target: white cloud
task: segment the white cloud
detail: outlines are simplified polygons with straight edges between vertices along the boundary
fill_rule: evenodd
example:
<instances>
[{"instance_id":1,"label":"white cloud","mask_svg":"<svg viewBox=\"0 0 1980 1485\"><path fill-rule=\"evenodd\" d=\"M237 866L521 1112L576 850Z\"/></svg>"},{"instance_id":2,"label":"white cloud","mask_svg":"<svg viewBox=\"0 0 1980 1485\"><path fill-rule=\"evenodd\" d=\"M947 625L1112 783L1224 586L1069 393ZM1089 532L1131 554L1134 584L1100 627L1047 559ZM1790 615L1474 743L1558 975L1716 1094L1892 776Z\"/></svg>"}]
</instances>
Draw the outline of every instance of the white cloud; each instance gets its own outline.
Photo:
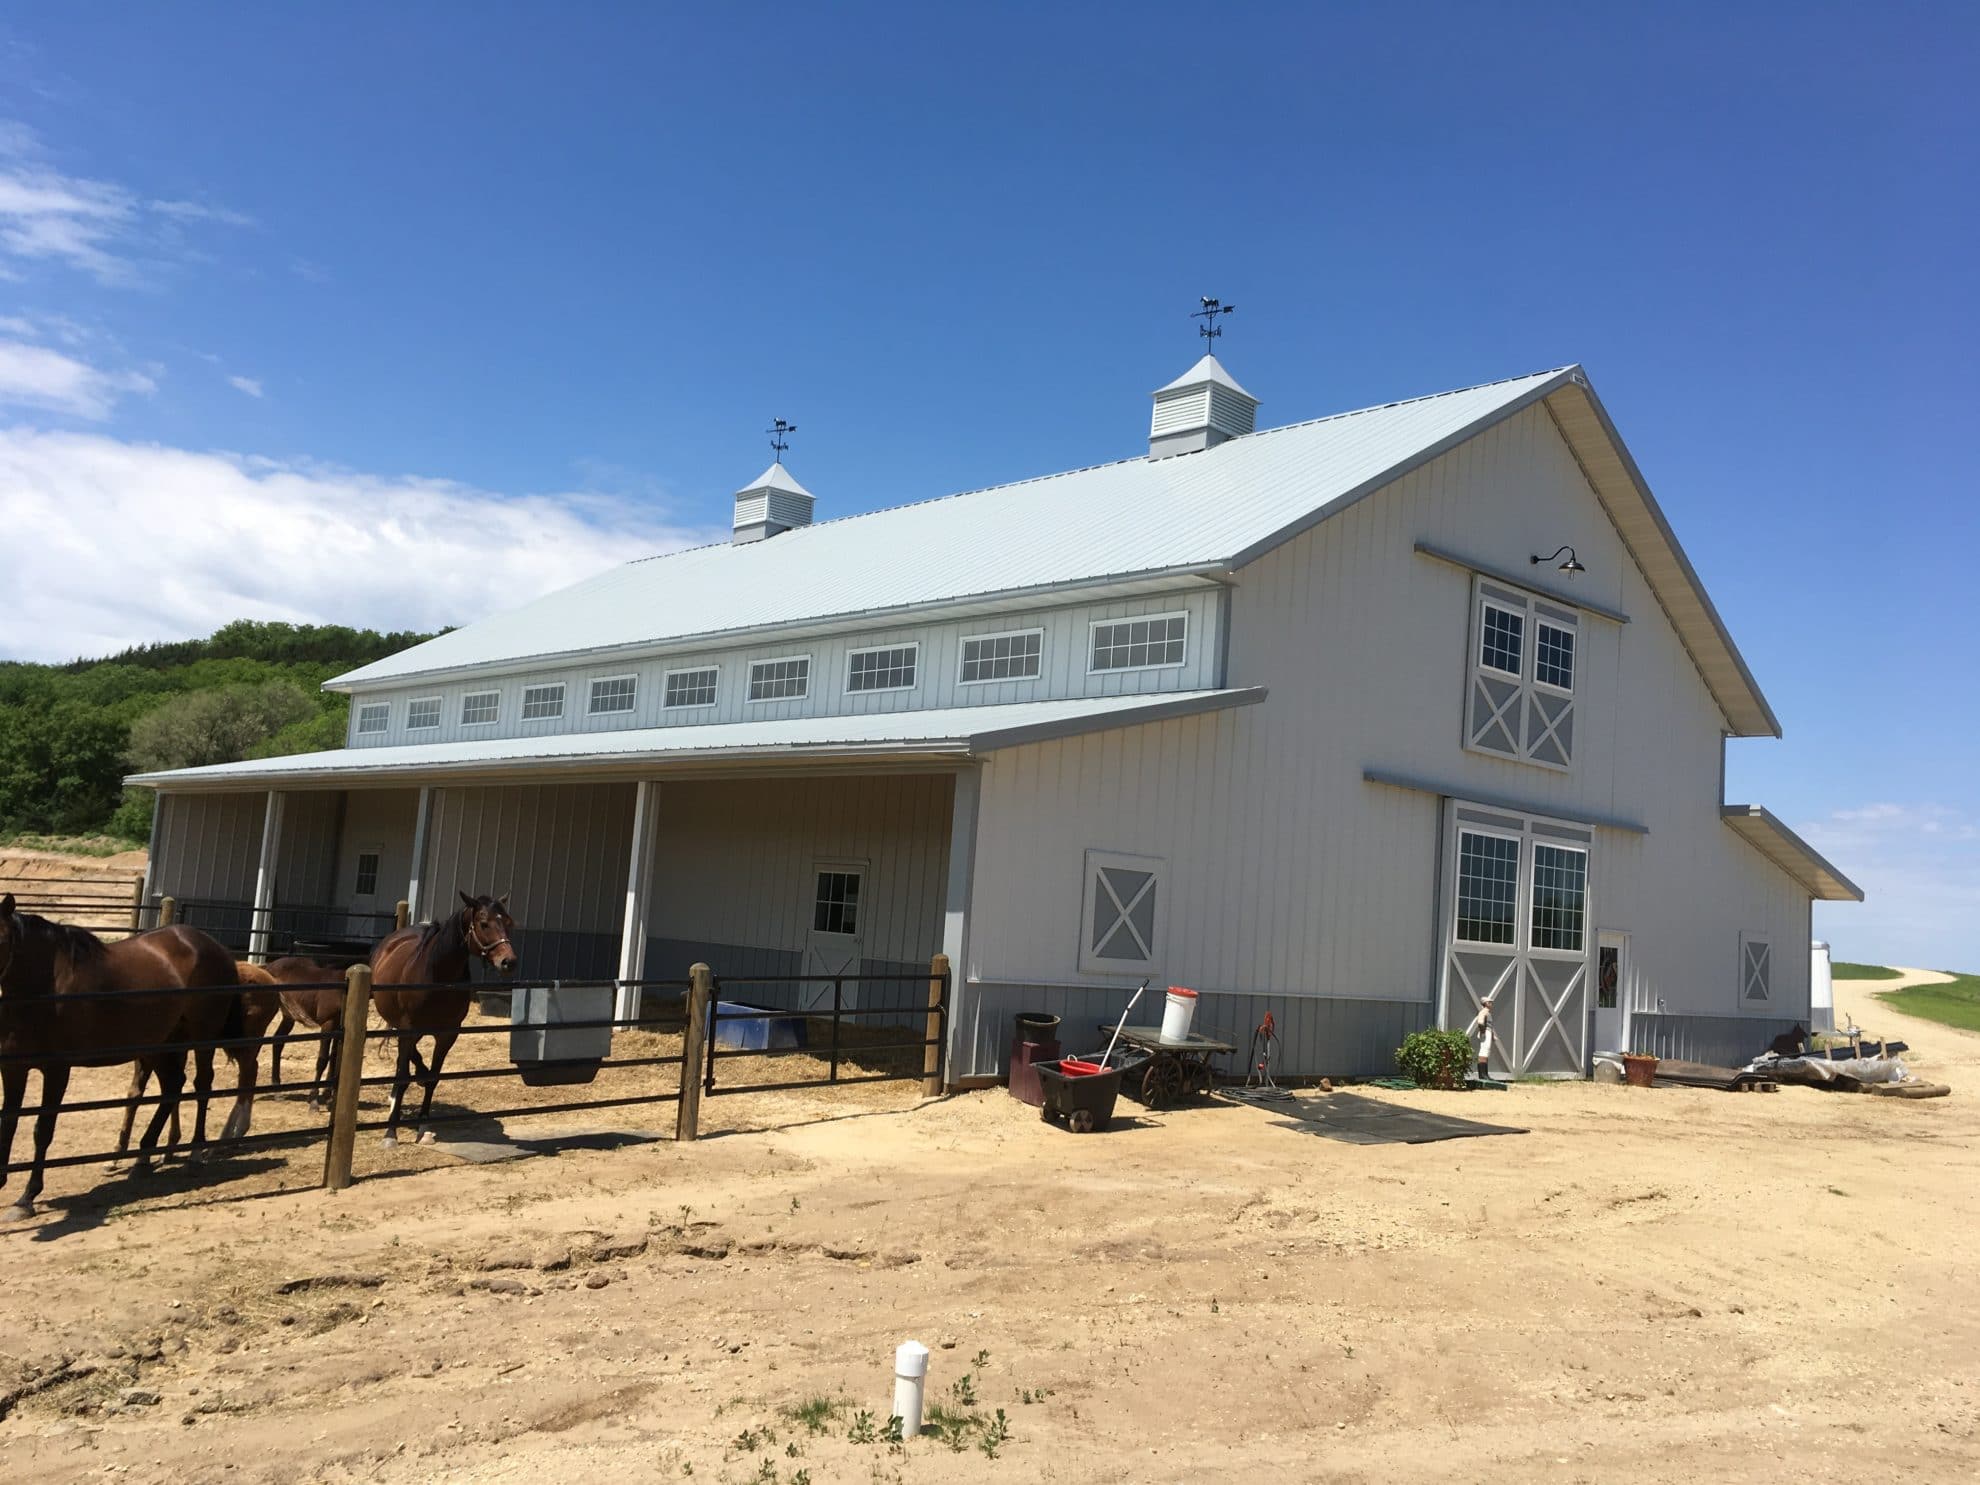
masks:
<instances>
[{"instance_id":1,"label":"white cloud","mask_svg":"<svg viewBox=\"0 0 1980 1485\"><path fill-rule=\"evenodd\" d=\"M230 385L250 397L261 399L264 395L263 383L259 379L236 375L232 375L227 378Z\"/></svg>"},{"instance_id":2,"label":"white cloud","mask_svg":"<svg viewBox=\"0 0 1980 1485\"><path fill-rule=\"evenodd\" d=\"M160 200L149 203L151 211L176 221L185 222L211 221L227 225L244 227L256 225L256 219L248 214L228 208L190 200Z\"/></svg>"},{"instance_id":3,"label":"white cloud","mask_svg":"<svg viewBox=\"0 0 1980 1485\"><path fill-rule=\"evenodd\" d=\"M126 393L151 393L157 385L151 376L135 371L107 372L50 348L11 340L0 340L0 403L43 409L98 421L108 416L118 398Z\"/></svg>"},{"instance_id":4,"label":"white cloud","mask_svg":"<svg viewBox=\"0 0 1980 1485\"><path fill-rule=\"evenodd\" d=\"M240 617L423 629L467 622L636 556L717 539L727 533L674 526L656 502L590 495L504 496L443 480L376 476L306 464L132 443L99 435L0 428L0 505L9 512L10 539L0 543L0 592L6 592L10 622L0 628L0 653L35 660L110 653L131 643L202 635Z\"/></svg>"},{"instance_id":5,"label":"white cloud","mask_svg":"<svg viewBox=\"0 0 1980 1485\"><path fill-rule=\"evenodd\" d=\"M1912 965L1970 971L1980 970L1980 822L1964 811L1947 805L1876 802L1833 812L1826 818L1796 827L1804 837L1865 891L1865 903L1816 904L1816 935L1830 941L1838 958L1861 962Z\"/></svg>"}]
</instances>

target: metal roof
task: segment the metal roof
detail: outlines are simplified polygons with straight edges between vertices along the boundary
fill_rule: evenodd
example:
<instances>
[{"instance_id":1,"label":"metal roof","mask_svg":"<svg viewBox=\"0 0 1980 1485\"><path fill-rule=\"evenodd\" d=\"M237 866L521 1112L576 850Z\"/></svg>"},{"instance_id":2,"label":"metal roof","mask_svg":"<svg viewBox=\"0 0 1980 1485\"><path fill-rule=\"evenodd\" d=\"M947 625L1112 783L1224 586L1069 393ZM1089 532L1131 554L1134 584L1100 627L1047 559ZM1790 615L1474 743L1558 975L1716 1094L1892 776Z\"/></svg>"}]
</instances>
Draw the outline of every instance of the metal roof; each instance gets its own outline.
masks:
<instances>
[{"instance_id":1,"label":"metal roof","mask_svg":"<svg viewBox=\"0 0 1980 1485\"><path fill-rule=\"evenodd\" d=\"M1767 809L1758 805L1735 804L1721 806L1726 823L1795 881L1805 887L1815 899L1829 901L1863 901L1865 893Z\"/></svg>"},{"instance_id":2,"label":"metal roof","mask_svg":"<svg viewBox=\"0 0 1980 1485\"><path fill-rule=\"evenodd\" d=\"M561 767L591 773L636 770L646 776L665 766L731 762L764 763L965 758L1026 743L1253 704L1265 698L1265 688L1254 687L863 714L335 750L136 775L127 782L172 790L321 785L395 777L442 778Z\"/></svg>"},{"instance_id":3,"label":"metal roof","mask_svg":"<svg viewBox=\"0 0 1980 1485\"><path fill-rule=\"evenodd\" d=\"M820 523L749 544L723 543L632 562L338 677L333 689L674 649L722 637L855 619L863 622L1025 594L1173 576L1229 573L1500 420L1543 399L1668 613L1735 735L1779 735L1774 716L1579 367L1569 367L1253 433L1196 453L1160 459L1142 457Z\"/></svg>"}]
</instances>

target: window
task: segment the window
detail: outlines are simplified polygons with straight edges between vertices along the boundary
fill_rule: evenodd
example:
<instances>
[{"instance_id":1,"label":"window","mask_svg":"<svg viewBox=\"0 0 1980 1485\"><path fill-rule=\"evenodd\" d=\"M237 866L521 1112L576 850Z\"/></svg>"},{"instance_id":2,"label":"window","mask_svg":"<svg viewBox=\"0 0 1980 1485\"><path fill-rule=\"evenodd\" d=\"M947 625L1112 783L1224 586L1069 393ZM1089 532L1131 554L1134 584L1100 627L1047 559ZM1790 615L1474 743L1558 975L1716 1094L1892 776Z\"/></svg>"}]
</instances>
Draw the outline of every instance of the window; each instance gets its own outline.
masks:
<instances>
[{"instance_id":1,"label":"window","mask_svg":"<svg viewBox=\"0 0 1980 1485\"><path fill-rule=\"evenodd\" d=\"M360 897L370 897L376 894L380 860L380 852L373 850L359 852L356 861L356 871L353 889L354 895Z\"/></svg>"},{"instance_id":2,"label":"window","mask_svg":"<svg viewBox=\"0 0 1980 1485\"><path fill-rule=\"evenodd\" d=\"M1605 945L1598 949L1597 1009L1611 1010L1619 1008L1619 987L1621 952L1619 946Z\"/></svg>"},{"instance_id":3,"label":"window","mask_svg":"<svg viewBox=\"0 0 1980 1485\"><path fill-rule=\"evenodd\" d=\"M1531 948L1578 953L1583 951L1587 882L1587 857L1584 851L1540 843L1534 845L1533 894L1531 908Z\"/></svg>"},{"instance_id":4,"label":"window","mask_svg":"<svg viewBox=\"0 0 1980 1485\"><path fill-rule=\"evenodd\" d=\"M849 692L895 690L909 689L915 685L918 659L918 645L910 645L851 652L849 656L847 686Z\"/></svg>"},{"instance_id":5,"label":"window","mask_svg":"<svg viewBox=\"0 0 1980 1485\"><path fill-rule=\"evenodd\" d=\"M822 933L857 935L861 872L835 869L817 872L814 905L813 930Z\"/></svg>"},{"instance_id":6,"label":"window","mask_svg":"<svg viewBox=\"0 0 1980 1485\"><path fill-rule=\"evenodd\" d=\"M495 723L498 719L500 693L495 691L467 693L463 698L461 721L463 725L479 725Z\"/></svg>"},{"instance_id":7,"label":"window","mask_svg":"<svg viewBox=\"0 0 1980 1485\"><path fill-rule=\"evenodd\" d=\"M410 730L439 728L441 721L441 700L437 697L413 700L409 705L406 726Z\"/></svg>"},{"instance_id":8,"label":"window","mask_svg":"<svg viewBox=\"0 0 1980 1485\"><path fill-rule=\"evenodd\" d=\"M1152 968L1159 951L1159 922L1164 864L1160 859L1089 850L1085 856L1086 876L1080 967L1085 972L1122 974Z\"/></svg>"},{"instance_id":9,"label":"window","mask_svg":"<svg viewBox=\"0 0 1980 1485\"><path fill-rule=\"evenodd\" d=\"M1183 664L1186 644L1187 614L1177 613L1151 617L1097 622L1092 625L1090 670L1094 672L1172 667Z\"/></svg>"},{"instance_id":10,"label":"window","mask_svg":"<svg viewBox=\"0 0 1980 1485\"><path fill-rule=\"evenodd\" d=\"M976 684L1007 680L1037 678L1041 672L1043 630L1026 631L968 637L962 641L960 684Z\"/></svg>"},{"instance_id":11,"label":"window","mask_svg":"<svg viewBox=\"0 0 1980 1485\"><path fill-rule=\"evenodd\" d=\"M718 667L702 668L667 672L664 682L663 707L670 709L713 706L717 697Z\"/></svg>"},{"instance_id":12,"label":"window","mask_svg":"<svg viewBox=\"0 0 1980 1485\"><path fill-rule=\"evenodd\" d=\"M593 715L621 713L628 713L634 710L637 690L637 676L627 676L593 679L590 684L588 712Z\"/></svg>"},{"instance_id":13,"label":"window","mask_svg":"<svg viewBox=\"0 0 1980 1485\"><path fill-rule=\"evenodd\" d=\"M800 656L753 662L750 667L747 696L749 702L804 698L808 693L810 656Z\"/></svg>"},{"instance_id":14,"label":"window","mask_svg":"<svg viewBox=\"0 0 1980 1485\"><path fill-rule=\"evenodd\" d=\"M1461 942L1510 945L1514 942L1519 850L1519 840L1465 830L1459 834L1456 938Z\"/></svg>"},{"instance_id":15,"label":"window","mask_svg":"<svg viewBox=\"0 0 1980 1485\"><path fill-rule=\"evenodd\" d=\"M561 682L527 686L523 693L521 717L523 721L547 720L561 718L564 710L565 684Z\"/></svg>"},{"instance_id":16,"label":"window","mask_svg":"<svg viewBox=\"0 0 1980 1485\"><path fill-rule=\"evenodd\" d=\"M1559 769L1568 769L1573 759L1576 710L1574 694L1579 618L1572 610L1480 577L1474 579L1472 659L1467 685L1465 746L1469 749Z\"/></svg>"},{"instance_id":17,"label":"window","mask_svg":"<svg viewBox=\"0 0 1980 1485\"><path fill-rule=\"evenodd\" d=\"M1764 1006L1771 1002L1771 944L1768 938L1760 935L1741 934L1741 1006Z\"/></svg>"},{"instance_id":18,"label":"window","mask_svg":"<svg viewBox=\"0 0 1980 1485\"><path fill-rule=\"evenodd\" d=\"M1542 620L1537 624L1535 678L1537 682L1564 691L1573 690L1575 631Z\"/></svg>"},{"instance_id":19,"label":"window","mask_svg":"<svg viewBox=\"0 0 1980 1485\"><path fill-rule=\"evenodd\" d=\"M390 708L388 703L366 703L359 705L355 731L360 735L385 733L388 729Z\"/></svg>"}]
</instances>

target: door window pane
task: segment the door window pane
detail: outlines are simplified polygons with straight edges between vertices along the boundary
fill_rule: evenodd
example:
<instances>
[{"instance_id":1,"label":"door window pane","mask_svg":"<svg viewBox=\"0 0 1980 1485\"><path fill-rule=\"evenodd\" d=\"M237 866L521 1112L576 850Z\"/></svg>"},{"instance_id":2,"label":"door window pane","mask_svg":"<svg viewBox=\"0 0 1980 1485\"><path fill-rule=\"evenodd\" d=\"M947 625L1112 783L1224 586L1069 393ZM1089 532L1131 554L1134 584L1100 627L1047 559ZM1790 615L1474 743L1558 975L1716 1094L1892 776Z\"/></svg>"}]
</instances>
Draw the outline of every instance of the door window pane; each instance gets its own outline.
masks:
<instances>
[{"instance_id":1,"label":"door window pane","mask_svg":"<svg viewBox=\"0 0 1980 1485\"><path fill-rule=\"evenodd\" d=\"M1534 879L1531 944L1533 948L1575 952L1583 948L1587 858L1583 851L1536 843L1534 850Z\"/></svg>"},{"instance_id":2,"label":"door window pane","mask_svg":"<svg viewBox=\"0 0 1980 1485\"><path fill-rule=\"evenodd\" d=\"M817 884L814 907L814 932L853 935L858 932L858 912L861 878L860 872L822 871L817 874Z\"/></svg>"},{"instance_id":3,"label":"door window pane","mask_svg":"<svg viewBox=\"0 0 1980 1485\"><path fill-rule=\"evenodd\" d=\"M1458 882L1457 939L1468 942L1511 945L1514 941L1519 849L1518 840L1467 832L1460 832Z\"/></svg>"}]
</instances>

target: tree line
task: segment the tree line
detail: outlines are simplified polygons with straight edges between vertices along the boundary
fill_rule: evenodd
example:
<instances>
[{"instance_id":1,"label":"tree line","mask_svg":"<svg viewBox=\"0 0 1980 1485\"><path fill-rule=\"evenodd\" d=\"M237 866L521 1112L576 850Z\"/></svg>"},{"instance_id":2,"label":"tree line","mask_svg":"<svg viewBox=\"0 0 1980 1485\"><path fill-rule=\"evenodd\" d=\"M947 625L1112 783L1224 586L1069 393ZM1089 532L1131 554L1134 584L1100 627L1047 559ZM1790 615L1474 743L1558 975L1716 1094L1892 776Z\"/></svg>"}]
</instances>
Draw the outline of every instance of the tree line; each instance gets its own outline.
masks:
<instances>
[{"instance_id":1,"label":"tree line","mask_svg":"<svg viewBox=\"0 0 1980 1485\"><path fill-rule=\"evenodd\" d=\"M103 833L141 842L150 834L152 791L122 787L125 774L335 748L345 742L348 699L319 689L326 679L424 641L428 634L237 620L205 639L138 646L108 658L53 665L0 661L0 836L28 833L71 835Z\"/></svg>"}]
</instances>

